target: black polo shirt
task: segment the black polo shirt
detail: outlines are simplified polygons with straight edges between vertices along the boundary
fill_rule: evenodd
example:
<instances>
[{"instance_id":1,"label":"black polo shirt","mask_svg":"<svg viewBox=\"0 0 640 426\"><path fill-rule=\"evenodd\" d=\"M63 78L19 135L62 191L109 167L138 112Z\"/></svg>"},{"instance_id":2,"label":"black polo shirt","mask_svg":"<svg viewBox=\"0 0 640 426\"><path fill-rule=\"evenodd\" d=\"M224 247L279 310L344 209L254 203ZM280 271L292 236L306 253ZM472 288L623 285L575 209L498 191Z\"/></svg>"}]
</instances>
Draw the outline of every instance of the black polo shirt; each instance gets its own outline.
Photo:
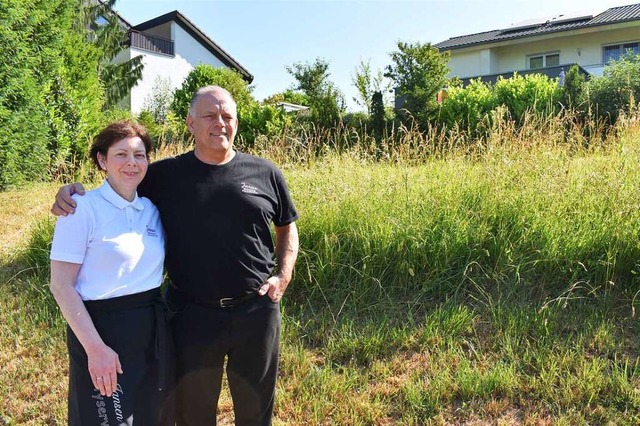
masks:
<instances>
[{"instance_id":1,"label":"black polo shirt","mask_svg":"<svg viewBox=\"0 0 640 426\"><path fill-rule=\"evenodd\" d=\"M297 220L298 216L281 171L269 161L252 155L238 152L230 162L222 165L209 165L198 160L193 151L174 158L166 159L151 164L144 180L138 189L139 194L148 198L158 207L166 235L166 252L165 265L172 283L178 289L196 298L213 301L228 297L237 297L258 289L271 274L275 264L271 225L284 226Z\"/></svg>"}]
</instances>

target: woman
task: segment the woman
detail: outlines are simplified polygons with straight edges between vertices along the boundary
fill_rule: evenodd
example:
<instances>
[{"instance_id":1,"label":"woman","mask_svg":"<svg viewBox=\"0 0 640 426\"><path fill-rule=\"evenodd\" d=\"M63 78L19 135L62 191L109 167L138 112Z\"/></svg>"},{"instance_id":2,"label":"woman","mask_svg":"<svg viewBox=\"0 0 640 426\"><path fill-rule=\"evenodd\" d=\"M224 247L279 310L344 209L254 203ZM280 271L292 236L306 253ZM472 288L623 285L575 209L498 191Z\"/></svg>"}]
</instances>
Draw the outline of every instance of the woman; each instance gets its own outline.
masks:
<instances>
[{"instance_id":1,"label":"woman","mask_svg":"<svg viewBox=\"0 0 640 426\"><path fill-rule=\"evenodd\" d=\"M172 424L173 408L167 399L173 363L165 311L160 294L164 256L164 234L157 209L148 199L137 196L136 189L146 174L151 141L145 129L130 121L119 121L109 125L95 137L90 152L91 158L98 168L106 173L106 178L100 187L82 197L74 196L77 206L75 214L58 218L51 248L51 290L68 324L67 342L70 359L69 404L69 425L129 425L133 423L147 425Z\"/></svg>"}]
</instances>

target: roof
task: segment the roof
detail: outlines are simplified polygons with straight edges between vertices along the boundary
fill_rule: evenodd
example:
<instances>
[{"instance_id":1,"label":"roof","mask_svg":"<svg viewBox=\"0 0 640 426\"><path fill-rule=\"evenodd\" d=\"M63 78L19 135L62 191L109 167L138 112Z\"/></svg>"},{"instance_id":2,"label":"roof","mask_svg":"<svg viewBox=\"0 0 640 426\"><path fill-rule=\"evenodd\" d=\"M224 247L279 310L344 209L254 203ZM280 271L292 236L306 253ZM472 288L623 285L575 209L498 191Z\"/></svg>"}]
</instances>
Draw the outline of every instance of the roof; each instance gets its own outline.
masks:
<instances>
[{"instance_id":1,"label":"roof","mask_svg":"<svg viewBox=\"0 0 640 426\"><path fill-rule=\"evenodd\" d=\"M194 24L178 11L176 10L131 27L132 29L142 32L151 28L173 21L177 23L182 28L227 66L237 71L242 75L243 79L249 83L253 82L254 76L236 60L211 39Z\"/></svg>"},{"instance_id":2,"label":"roof","mask_svg":"<svg viewBox=\"0 0 640 426\"><path fill-rule=\"evenodd\" d=\"M562 19L562 15L534 23L530 23L526 25L462 36L450 38L433 46L443 51L490 43L501 41L516 39L585 28L640 20L640 4L629 5L611 8L597 15L577 15L571 19Z\"/></svg>"}]
</instances>

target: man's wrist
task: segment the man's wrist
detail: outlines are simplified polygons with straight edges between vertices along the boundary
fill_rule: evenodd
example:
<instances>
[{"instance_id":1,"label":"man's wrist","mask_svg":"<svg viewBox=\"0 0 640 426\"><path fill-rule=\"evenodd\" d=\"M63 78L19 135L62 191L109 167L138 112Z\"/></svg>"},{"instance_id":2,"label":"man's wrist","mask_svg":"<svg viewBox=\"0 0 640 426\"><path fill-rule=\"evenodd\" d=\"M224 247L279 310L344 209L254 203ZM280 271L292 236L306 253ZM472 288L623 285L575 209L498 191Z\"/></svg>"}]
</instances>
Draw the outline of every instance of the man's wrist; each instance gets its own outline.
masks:
<instances>
[{"instance_id":1,"label":"man's wrist","mask_svg":"<svg viewBox=\"0 0 640 426\"><path fill-rule=\"evenodd\" d=\"M281 271L278 271L274 276L280 280L281 280L285 282L285 284L288 284L291 280L291 274L287 274Z\"/></svg>"}]
</instances>

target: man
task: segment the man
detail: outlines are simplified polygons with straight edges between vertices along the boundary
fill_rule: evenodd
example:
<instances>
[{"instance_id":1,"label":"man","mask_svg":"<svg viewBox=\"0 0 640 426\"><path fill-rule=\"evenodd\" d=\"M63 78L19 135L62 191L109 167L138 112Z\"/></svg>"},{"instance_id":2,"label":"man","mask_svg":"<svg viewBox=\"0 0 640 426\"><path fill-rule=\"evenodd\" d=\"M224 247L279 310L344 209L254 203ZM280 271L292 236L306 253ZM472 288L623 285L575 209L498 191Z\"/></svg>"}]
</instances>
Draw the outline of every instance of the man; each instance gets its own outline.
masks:
<instances>
[{"instance_id":1,"label":"man","mask_svg":"<svg viewBox=\"0 0 640 426\"><path fill-rule=\"evenodd\" d=\"M150 198L159 209L167 237L165 265L171 282L167 292L167 303L177 311L172 320L177 359L177 397L178 425L215 425L224 361L233 402L236 425L271 425L279 354L280 318L279 302L290 281L298 251L297 214L282 174L271 162L232 149L238 125L237 107L230 93L221 87L209 86L200 89L194 94L187 119L187 125L195 140L194 151L151 164L147 175L138 189L141 195ZM61 190L52 209L53 214L72 212L74 205L69 193L82 191L80 186L68 185ZM275 249L271 235L271 223L275 224Z\"/></svg>"}]
</instances>

